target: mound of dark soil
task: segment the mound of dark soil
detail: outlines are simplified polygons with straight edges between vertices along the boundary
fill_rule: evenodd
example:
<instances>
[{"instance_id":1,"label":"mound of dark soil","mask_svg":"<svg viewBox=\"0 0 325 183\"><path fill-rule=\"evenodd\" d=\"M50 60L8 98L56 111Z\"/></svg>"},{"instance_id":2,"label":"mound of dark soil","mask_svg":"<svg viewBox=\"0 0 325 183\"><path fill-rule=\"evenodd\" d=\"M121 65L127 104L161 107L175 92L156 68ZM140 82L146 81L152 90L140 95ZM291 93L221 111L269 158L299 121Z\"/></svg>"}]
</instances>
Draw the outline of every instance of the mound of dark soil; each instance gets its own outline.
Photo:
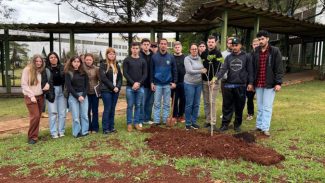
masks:
<instances>
[{"instance_id":1,"label":"mound of dark soil","mask_svg":"<svg viewBox=\"0 0 325 183\"><path fill-rule=\"evenodd\" d=\"M150 148L156 150L174 157L186 156L197 157L208 157L220 159L242 159L264 165L272 165L284 160L286 158L272 149L261 146L251 142L255 142L255 136L246 132L232 136L228 134L216 134L212 137L207 133L198 132L193 130L189 131L178 129L167 129L153 126L143 131L153 133L153 135L146 140Z\"/></svg>"}]
</instances>

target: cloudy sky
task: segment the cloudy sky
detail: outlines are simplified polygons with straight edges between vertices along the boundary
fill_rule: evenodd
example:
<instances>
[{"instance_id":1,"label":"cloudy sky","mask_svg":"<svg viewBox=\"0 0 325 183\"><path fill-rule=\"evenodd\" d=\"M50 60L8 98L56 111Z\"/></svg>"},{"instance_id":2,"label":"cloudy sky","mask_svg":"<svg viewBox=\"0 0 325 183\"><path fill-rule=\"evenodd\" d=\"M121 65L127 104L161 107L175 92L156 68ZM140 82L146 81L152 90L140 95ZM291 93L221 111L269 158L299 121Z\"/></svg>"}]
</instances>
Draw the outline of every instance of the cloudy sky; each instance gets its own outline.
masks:
<instances>
[{"instance_id":1,"label":"cloudy sky","mask_svg":"<svg viewBox=\"0 0 325 183\"><path fill-rule=\"evenodd\" d=\"M60 0L3 0L3 2L12 8L16 10L12 17L12 19L8 22L23 23L56 23L58 19L58 12L57 5L54 4ZM60 22L91 22L92 20L91 18L73 9L70 5L66 3L62 3L60 6ZM153 13L153 15L149 17L145 16L141 20L150 21L156 19L156 13ZM174 19L169 17L168 19Z\"/></svg>"}]
</instances>

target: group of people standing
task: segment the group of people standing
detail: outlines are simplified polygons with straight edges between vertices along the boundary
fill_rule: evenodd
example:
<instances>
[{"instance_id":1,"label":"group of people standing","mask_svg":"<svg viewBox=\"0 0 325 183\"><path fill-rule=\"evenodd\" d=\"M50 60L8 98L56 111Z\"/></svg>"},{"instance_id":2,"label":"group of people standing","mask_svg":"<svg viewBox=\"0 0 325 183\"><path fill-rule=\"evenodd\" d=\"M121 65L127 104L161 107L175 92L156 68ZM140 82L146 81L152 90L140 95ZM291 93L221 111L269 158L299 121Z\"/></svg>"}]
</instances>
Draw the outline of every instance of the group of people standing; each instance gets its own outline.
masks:
<instances>
[{"instance_id":1,"label":"group of people standing","mask_svg":"<svg viewBox=\"0 0 325 183\"><path fill-rule=\"evenodd\" d=\"M186 57L182 52L182 44L178 41L174 42L174 54L168 53L167 45L168 41L164 38L160 39L158 44L151 43L149 39L142 39L141 43L133 42L130 48L132 54L124 60L122 70L116 60L116 51L112 48L107 48L105 53L106 59L97 67L94 63L94 56L88 52L82 59L77 56L71 58L64 65L60 63L58 55L54 52L49 53L45 62L40 55L35 55L30 64L25 67L22 76L22 86L25 102L29 111L30 121L30 128L28 134L28 143L33 144L37 142L41 114L45 98L48 104L50 135L54 138L65 137L65 124L67 107L72 112L72 134L76 138L99 132L98 115L99 96L103 99L104 109L102 119L102 129L104 134L116 133L114 120L115 110L124 77L126 81L126 92L127 110L126 119L127 131L142 130L142 125L148 124L155 125L165 124L170 114L170 107L174 108L172 115L178 122L184 123L187 130L201 128L197 123L199 112L201 92L203 93L205 117L205 127L211 127L215 130L223 131L227 130L234 111L235 113L234 130L239 132L242 121L242 116L247 94L249 107L247 120L251 120L254 114L253 97L256 90L258 107L256 129L268 136L272 112L272 108L275 92L281 89L283 71L280 50L268 44L269 34L265 31L260 31L255 42L260 44L250 53L245 53L241 48L241 40L235 37L227 39L227 44L228 49L222 53L218 50L216 37L209 36L206 47L205 42L193 43L189 47L190 53ZM222 123L220 128L216 129L216 96L221 87L223 97L222 112ZM172 98L174 106L170 105Z\"/></svg>"}]
</instances>

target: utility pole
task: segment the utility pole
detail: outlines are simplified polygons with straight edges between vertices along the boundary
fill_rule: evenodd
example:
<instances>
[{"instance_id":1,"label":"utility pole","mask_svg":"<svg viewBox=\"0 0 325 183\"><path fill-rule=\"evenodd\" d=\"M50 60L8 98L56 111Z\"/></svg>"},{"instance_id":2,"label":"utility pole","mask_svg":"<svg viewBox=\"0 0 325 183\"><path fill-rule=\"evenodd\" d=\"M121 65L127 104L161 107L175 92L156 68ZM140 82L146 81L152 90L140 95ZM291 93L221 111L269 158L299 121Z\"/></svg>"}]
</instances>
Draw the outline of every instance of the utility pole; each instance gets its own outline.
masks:
<instances>
[{"instance_id":1,"label":"utility pole","mask_svg":"<svg viewBox=\"0 0 325 183\"><path fill-rule=\"evenodd\" d=\"M59 2L57 3L53 3L56 4L58 7L58 23L60 23L60 7L61 3ZM61 37L59 32L59 57L61 60Z\"/></svg>"}]
</instances>

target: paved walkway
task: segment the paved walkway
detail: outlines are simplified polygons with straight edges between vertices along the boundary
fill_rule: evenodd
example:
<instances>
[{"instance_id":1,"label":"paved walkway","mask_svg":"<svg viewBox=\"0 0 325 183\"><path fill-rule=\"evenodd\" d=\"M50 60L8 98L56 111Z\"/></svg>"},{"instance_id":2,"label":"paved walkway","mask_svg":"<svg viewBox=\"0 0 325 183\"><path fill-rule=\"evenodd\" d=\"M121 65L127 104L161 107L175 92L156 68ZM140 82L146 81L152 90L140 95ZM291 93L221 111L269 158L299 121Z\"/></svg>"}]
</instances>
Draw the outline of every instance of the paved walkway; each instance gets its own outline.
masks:
<instances>
[{"instance_id":1,"label":"paved walkway","mask_svg":"<svg viewBox=\"0 0 325 183\"><path fill-rule=\"evenodd\" d=\"M28 118L20 118L22 119L18 119L5 121L0 122L0 137L3 136L7 136L11 134L14 134L22 132L26 133L26 129L27 129L29 125L29 121ZM298 84L303 82L310 81L314 80L317 75L317 71L309 71L311 70L303 72L298 73L288 74L285 75L284 80L283 86L286 86L294 84ZM125 114L126 108L126 101L123 99L119 99L119 101L116 108L116 113L117 115L121 114ZM48 118L42 118L41 121L40 128L43 129L47 129L48 127ZM71 115L69 112L67 118L67 124L71 123ZM101 104L99 108L100 114L99 113L100 117L102 115L103 107Z\"/></svg>"}]
</instances>

